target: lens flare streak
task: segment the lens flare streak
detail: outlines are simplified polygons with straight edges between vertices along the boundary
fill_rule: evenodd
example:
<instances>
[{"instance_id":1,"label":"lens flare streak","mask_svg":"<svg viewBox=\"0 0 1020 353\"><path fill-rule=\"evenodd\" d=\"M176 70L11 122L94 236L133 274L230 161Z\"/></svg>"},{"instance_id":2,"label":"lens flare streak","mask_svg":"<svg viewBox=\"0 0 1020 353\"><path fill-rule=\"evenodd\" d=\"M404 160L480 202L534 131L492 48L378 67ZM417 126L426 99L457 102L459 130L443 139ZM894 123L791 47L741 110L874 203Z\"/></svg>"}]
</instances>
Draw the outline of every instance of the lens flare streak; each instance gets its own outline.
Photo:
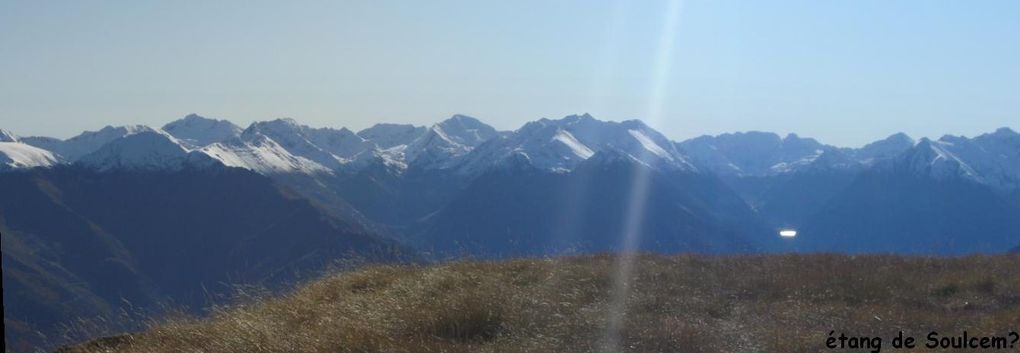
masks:
<instances>
[{"instance_id":1,"label":"lens flare streak","mask_svg":"<svg viewBox=\"0 0 1020 353\"><path fill-rule=\"evenodd\" d=\"M640 244L640 240L651 179L651 169L638 166L634 168L633 180L629 194L620 247L620 252L616 261L605 333L601 347L603 352L618 352L622 350L620 333L623 327L636 253ZM673 48L682 2L678 0L672 0L667 5L662 33L658 45L649 94L647 119L650 126L655 126L661 120L663 99L665 94L671 66ZM643 150L640 156L632 156L646 162L651 155L651 151Z\"/></svg>"}]
</instances>

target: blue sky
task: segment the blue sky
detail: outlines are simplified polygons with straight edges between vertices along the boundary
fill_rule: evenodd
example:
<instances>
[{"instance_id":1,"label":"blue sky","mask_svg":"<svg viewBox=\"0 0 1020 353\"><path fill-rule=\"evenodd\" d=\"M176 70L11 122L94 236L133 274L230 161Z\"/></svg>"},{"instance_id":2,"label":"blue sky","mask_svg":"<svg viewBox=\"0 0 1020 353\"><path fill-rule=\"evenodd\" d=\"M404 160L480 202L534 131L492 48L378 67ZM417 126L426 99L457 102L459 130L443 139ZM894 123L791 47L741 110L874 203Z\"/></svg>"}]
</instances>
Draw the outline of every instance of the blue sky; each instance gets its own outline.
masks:
<instances>
[{"instance_id":1,"label":"blue sky","mask_svg":"<svg viewBox=\"0 0 1020 353\"><path fill-rule=\"evenodd\" d=\"M530 120L586 112L607 120L643 118L674 139L744 130L793 132L838 145L857 146L901 130L913 136L974 135L1003 126L1020 127L1020 1L681 1L670 26L666 1L374 1L307 2L206 1L80 1L76 2L0 1L0 127L25 135L69 136L108 124L140 123L157 126L192 112L245 125L252 121L288 116L310 125L361 128L383 121L428 124L458 112L475 116L501 129L513 129Z\"/></svg>"}]
</instances>

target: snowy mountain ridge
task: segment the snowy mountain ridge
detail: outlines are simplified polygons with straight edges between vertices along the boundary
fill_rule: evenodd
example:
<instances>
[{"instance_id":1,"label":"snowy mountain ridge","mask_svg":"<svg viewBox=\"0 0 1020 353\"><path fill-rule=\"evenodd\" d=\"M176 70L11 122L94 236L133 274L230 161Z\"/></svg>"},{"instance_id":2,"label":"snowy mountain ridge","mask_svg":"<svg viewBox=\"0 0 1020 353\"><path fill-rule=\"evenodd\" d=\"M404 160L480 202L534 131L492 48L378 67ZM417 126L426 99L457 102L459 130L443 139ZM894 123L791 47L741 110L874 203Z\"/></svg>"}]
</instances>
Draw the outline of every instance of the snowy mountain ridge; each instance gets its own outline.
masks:
<instances>
[{"instance_id":1,"label":"snowy mountain ridge","mask_svg":"<svg viewBox=\"0 0 1020 353\"><path fill-rule=\"evenodd\" d=\"M453 163L460 172L466 174L475 174L484 170L492 163L522 155L536 168L557 172L572 171L579 163L590 158L600 151L616 150L644 164L666 166L693 171L697 169L688 159L675 148L674 144L658 132L637 120L629 120L621 122L608 122L595 119L588 114L568 116L558 120L542 119L528 123L510 134L493 139L481 145L471 152Z\"/></svg>"},{"instance_id":2,"label":"snowy mountain ridge","mask_svg":"<svg viewBox=\"0 0 1020 353\"><path fill-rule=\"evenodd\" d=\"M811 138L802 138L794 134L788 134L785 138L773 133L753 131L722 134L715 136L702 136L677 143L677 148L700 164L721 175L750 176L764 176L786 173L808 165L825 152L837 149L836 147L822 144Z\"/></svg>"},{"instance_id":3,"label":"snowy mountain ridge","mask_svg":"<svg viewBox=\"0 0 1020 353\"><path fill-rule=\"evenodd\" d=\"M0 143L0 171L28 168L41 167L49 167L60 163L61 161L57 156L50 152L30 145L19 142L4 141Z\"/></svg>"},{"instance_id":4,"label":"snowy mountain ridge","mask_svg":"<svg viewBox=\"0 0 1020 353\"><path fill-rule=\"evenodd\" d=\"M992 133L983 134L974 138L947 135L935 140L924 138L910 150L895 159L903 165L907 166L912 173L940 180L960 178L1006 190L1017 189L1020 185L1020 135L1008 128L1001 128Z\"/></svg>"},{"instance_id":5,"label":"snowy mountain ridge","mask_svg":"<svg viewBox=\"0 0 1020 353\"><path fill-rule=\"evenodd\" d=\"M293 155L273 140L265 136L260 135L244 140L238 138L205 146L197 150L229 167L245 168L262 174L295 173L315 174L320 173L329 173L329 169L320 164L306 158Z\"/></svg>"},{"instance_id":6,"label":"snowy mountain ridge","mask_svg":"<svg viewBox=\"0 0 1020 353\"><path fill-rule=\"evenodd\" d=\"M207 162L208 158L205 154L188 150L183 143L167 133L160 130L150 130L137 132L112 141L104 145L97 150L80 158L76 163L102 171L117 169L124 170L178 170L182 168L189 162L194 162L198 163Z\"/></svg>"},{"instance_id":7,"label":"snowy mountain ridge","mask_svg":"<svg viewBox=\"0 0 1020 353\"><path fill-rule=\"evenodd\" d=\"M97 131L86 131L81 134L66 140L62 140L46 137L26 137L21 139L24 143L53 152L65 160L72 162L86 155L96 151L104 145L114 140L140 132L145 131L156 131L153 129L143 125L127 125L117 127L107 126Z\"/></svg>"},{"instance_id":8,"label":"snowy mountain ridge","mask_svg":"<svg viewBox=\"0 0 1020 353\"><path fill-rule=\"evenodd\" d=\"M210 119L194 114L189 114L183 118L164 125L161 129L191 147L195 148L226 140L240 136L241 128L226 120L218 120Z\"/></svg>"},{"instance_id":9,"label":"snowy mountain ridge","mask_svg":"<svg viewBox=\"0 0 1020 353\"><path fill-rule=\"evenodd\" d=\"M140 125L109 126L64 140L44 137L19 137L10 131L0 130L0 141L6 144L3 153L7 170L74 162L99 168L152 168L163 162L165 168L178 168L186 161L220 164L224 166L244 168L264 174L293 173L315 174L356 173L371 165L380 163L400 174L410 168L448 171L463 175L474 175L513 159L515 163L527 163L541 170L566 173L601 151L618 151L646 165L743 177L774 176L803 170L872 168L884 161L898 161L920 174L935 178L960 177L1008 190L1020 188L1020 135L1007 127L972 138L947 135L936 140L922 139L916 142L901 132L859 148L839 148L791 133L784 137L771 133L751 131L699 137L675 143L639 120L601 121L587 114L531 121L514 131L501 132L472 117L459 114L428 127L381 123L357 132L344 128L313 128L288 118L256 122L243 130L229 122L191 114L156 129Z\"/></svg>"}]
</instances>

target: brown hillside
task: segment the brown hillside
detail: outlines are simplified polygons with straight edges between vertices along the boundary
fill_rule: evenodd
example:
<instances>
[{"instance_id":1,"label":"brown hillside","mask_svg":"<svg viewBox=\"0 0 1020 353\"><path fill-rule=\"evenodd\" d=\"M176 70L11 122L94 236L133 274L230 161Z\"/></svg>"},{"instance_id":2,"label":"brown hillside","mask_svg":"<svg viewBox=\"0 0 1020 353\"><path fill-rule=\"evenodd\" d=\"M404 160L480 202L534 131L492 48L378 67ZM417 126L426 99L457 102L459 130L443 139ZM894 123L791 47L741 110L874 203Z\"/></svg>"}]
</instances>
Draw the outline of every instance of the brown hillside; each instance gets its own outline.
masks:
<instances>
[{"instance_id":1,"label":"brown hillside","mask_svg":"<svg viewBox=\"0 0 1020 353\"><path fill-rule=\"evenodd\" d=\"M964 329L971 335L1005 336L1020 327L1020 256L952 258L909 258L889 256L779 255L726 257L646 255L638 259L620 334L620 347L627 352L832 352L824 347L830 332L883 337L882 350L891 351L891 339L900 330L919 339L919 351L924 351L925 335L934 330L946 335L957 335ZM607 339L606 325L612 296L615 258L610 256L590 256L540 260L517 260L505 262L462 262L430 267L376 267L328 276L279 298L249 300L245 303L217 309L210 319L167 319L143 333L77 348L94 352L600 352Z\"/></svg>"}]
</instances>

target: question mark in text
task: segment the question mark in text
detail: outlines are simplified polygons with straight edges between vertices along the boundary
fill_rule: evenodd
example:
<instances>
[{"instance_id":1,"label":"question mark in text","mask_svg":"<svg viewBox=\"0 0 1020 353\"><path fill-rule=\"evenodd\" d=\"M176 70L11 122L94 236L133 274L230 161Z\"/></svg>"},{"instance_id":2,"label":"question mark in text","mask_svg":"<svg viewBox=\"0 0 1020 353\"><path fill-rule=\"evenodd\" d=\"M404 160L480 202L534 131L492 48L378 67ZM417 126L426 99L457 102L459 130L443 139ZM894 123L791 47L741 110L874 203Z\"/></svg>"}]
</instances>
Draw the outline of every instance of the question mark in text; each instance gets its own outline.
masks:
<instances>
[{"instance_id":1,"label":"question mark in text","mask_svg":"<svg viewBox=\"0 0 1020 353\"><path fill-rule=\"evenodd\" d=\"M1014 347L1018 340L1020 340L1020 334L1014 331L1015 332L1010 332L1009 336L1013 338L1010 345L1010 348L1014 348Z\"/></svg>"}]
</instances>

